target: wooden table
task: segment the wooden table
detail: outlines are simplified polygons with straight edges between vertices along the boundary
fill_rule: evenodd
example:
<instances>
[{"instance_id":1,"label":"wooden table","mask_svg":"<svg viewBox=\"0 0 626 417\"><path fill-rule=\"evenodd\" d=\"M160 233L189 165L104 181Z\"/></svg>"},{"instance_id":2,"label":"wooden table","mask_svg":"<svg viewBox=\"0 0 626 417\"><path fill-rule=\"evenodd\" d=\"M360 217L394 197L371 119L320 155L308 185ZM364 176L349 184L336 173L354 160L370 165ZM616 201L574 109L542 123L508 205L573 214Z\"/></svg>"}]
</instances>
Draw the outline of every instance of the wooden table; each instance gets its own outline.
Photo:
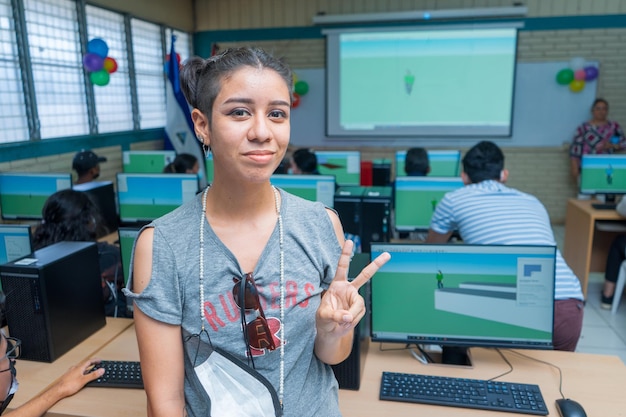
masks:
<instances>
[{"instance_id":1,"label":"wooden table","mask_svg":"<svg viewBox=\"0 0 626 417\"><path fill-rule=\"evenodd\" d=\"M471 368L443 365L424 365L416 360L405 350L379 351L379 344L370 343L365 362L360 391L339 390L340 409L344 417L384 416L487 416L510 416L514 414L461 408L383 401L377 400L382 371L395 371L483 379L488 379L507 372L510 367L494 349L475 348L471 350L473 364ZM608 417L621 415L626 408L626 398L623 394L623 389L626 385L626 367L617 356L598 355L555 351L518 350L517 351L559 367L563 375L563 394L581 403L589 416L599 416ZM144 391L135 389L85 388L74 396L61 401L47 413L46 417L146 417L146 399ZM513 371L498 380L539 384L551 416L558 416L555 406L555 400L561 397L559 390L559 372L553 367L518 355L513 351L504 349L503 354L513 366ZM112 360L138 360L138 350L133 326L127 328L113 340L96 353L99 358ZM30 378L24 377L20 379L23 387L30 383ZM396 348L400 345L387 344L386 348ZM168 361L164 358L164 367Z\"/></svg>"},{"instance_id":2,"label":"wooden table","mask_svg":"<svg viewBox=\"0 0 626 417\"><path fill-rule=\"evenodd\" d=\"M106 326L99 330L85 340L51 363L31 361L18 359L16 365L19 388L8 408L13 410L41 392L64 373L72 366L95 355L105 345L114 339L126 329L133 325L132 319L106 317Z\"/></svg>"},{"instance_id":3,"label":"wooden table","mask_svg":"<svg viewBox=\"0 0 626 417\"><path fill-rule=\"evenodd\" d=\"M609 248L614 238L618 235L626 232L626 227L623 232L598 230L597 221L624 222L626 219L621 216L614 210L596 210L590 205L596 201L570 199L567 206L564 239L563 257L580 281L585 299L587 295L587 288L590 272L604 272Z\"/></svg>"}]
</instances>

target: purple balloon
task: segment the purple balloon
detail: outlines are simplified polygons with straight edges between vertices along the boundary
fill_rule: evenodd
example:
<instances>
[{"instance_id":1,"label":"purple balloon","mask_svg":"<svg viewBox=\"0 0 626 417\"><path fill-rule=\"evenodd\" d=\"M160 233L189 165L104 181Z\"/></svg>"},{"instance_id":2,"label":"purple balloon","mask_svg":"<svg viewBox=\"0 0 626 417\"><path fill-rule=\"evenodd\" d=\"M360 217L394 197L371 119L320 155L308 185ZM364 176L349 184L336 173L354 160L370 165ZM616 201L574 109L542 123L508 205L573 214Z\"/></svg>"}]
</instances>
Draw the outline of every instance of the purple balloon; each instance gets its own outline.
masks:
<instances>
[{"instance_id":1,"label":"purple balloon","mask_svg":"<svg viewBox=\"0 0 626 417\"><path fill-rule=\"evenodd\" d=\"M585 74L585 81L591 81L597 78L599 72L597 68L593 66L588 66L584 68Z\"/></svg>"},{"instance_id":2,"label":"purple balloon","mask_svg":"<svg viewBox=\"0 0 626 417\"><path fill-rule=\"evenodd\" d=\"M83 58L83 65L85 69L89 72L93 72L98 71L103 68L104 60L101 56L91 53L87 53Z\"/></svg>"}]
</instances>

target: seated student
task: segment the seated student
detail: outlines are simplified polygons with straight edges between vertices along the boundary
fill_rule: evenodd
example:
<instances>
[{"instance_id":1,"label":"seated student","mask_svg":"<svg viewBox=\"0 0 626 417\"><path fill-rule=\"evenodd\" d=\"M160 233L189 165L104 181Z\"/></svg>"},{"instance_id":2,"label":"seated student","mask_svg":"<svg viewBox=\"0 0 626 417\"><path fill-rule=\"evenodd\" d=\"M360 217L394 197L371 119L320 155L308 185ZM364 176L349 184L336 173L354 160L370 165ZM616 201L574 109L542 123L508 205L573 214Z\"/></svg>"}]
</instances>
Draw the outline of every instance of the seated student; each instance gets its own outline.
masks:
<instances>
[{"instance_id":1,"label":"seated student","mask_svg":"<svg viewBox=\"0 0 626 417\"><path fill-rule=\"evenodd\" d=\"M448 192L438 204L432 217L427 239L427 243L445 243L456 228L464 242L470 244L533 245L556 245L547 211L539 200L535 197L504 185L509 173L504 167L504 156L500 148L492 142L483 141L471 148L463 158L463 169L462 176L465 186L457 190ZM557 250L553 340L554 350L574 351L581 333L583 316L584 300L579 280L568 266L559 251Z\"/></svg>"},{"instance_id":2,"label":"seated student","mask_svg":"<svg viewBox=\"0 0 626 417\"><path fill-rule=\"evenodd\" d=\"M198 160L194 155L186 153L181 153L176 155L175 159L164 168L163 173L177 173L198 174L199 170L199 164Z\"/></svg>"},{"instance_id":3,"label":"seated student","mask_svg":"<svg viewBox=\"0 0 626 417\"><path fill-rule=\"evenodd\" d=\"M73 395L82 389L87 383L101 377L106 370L102 368L89 372L93 365L100 362L98 359L90 359L72 367L54 383L43 392L12 411L4 413L18 388L15 360L19 357L19 351L20 341L13 338L7 338L0 330L0 352L4 353L0 360L0 414L15 417L41 417L53 406L62 399ZM0 297L4 298L4 295L0 293Z\"/></svg>"},{"instance_id":4,"label":"seated student","mask_svg":"<svg viewBox=\"0 0 626 417\"><path fill-rule=\"evenodd\" d=\"M626 235L622 234L615 237L610 247L606 262L605 277L601 294L601 308L606 309L611 309L614 297L615 288L622 262L626 259ZM626 196L617 205L616 210L621 216L626 217Z\"/></svg>"},{"instance_id":5,"label":"seated student","mask_svg":"<svg viewBox=\"0 0 626 417\"><path fill-rule=\"evenodd\" d=\"M69 189L65 189L52 194L46 201L42 210L42 222L35 230L33 238L33 251L61 241L96 241L97 232L101 226L101 218L97 207L86 193ZM129 316L126 305L126 299L121 290L124 285L124 276L121 264L121 255L118 247L104 242L97 242L98 248L103 290L103 298L105 302L105 311L108 316L121 317Z\"/></svg>"},{"instance_id":6,"label":"seated student","mask_svg":"<svg viewBox=\"0 0 626 417\"><path fill-rule=\"evenodd\" d=\"M415 147L407 150L405 158L405 172L407 176L426 176L429 174L430 170L428 155L427 151L423 148L419 147Z\"/></svg>"},{"instance_id":7,"label":"seated student","mask_svg":"<svg viewBox=\"0 0 626 417\"><path fill-rule=\"evenodd\" d=\"M294 151L290 160L290 168L292 174L305 175L319 175L318 167L318 163L317 158L314 152L309 149L301 148Z\"/></svg>"},{"instance_id":8,"label":"seated student","mask_svg":"<svg viewBox=\"0 0 626 417\"><path fill-rule=\"evenodd\" d=\"M76 153L73 159L72 167L76 172L78 177L74 182L75 185L93 181L100 176L100 162L106 162L107 158L96 155L92 150L81 150L80 152Z\"/></svg>"}]
</instances>

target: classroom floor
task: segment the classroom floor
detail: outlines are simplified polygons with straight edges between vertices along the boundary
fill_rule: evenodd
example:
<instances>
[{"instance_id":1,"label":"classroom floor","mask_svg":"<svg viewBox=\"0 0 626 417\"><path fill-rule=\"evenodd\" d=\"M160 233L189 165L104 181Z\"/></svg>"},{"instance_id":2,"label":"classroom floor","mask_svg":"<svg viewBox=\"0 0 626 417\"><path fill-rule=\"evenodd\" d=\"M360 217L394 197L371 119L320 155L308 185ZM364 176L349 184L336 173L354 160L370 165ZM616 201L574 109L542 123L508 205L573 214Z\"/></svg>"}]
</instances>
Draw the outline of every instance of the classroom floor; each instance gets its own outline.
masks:
<instances>
[{"instance_id":1,"label":"classroom floor","mask_svg":"<svg viewBox=\"0 0 626 417\"><path fill-rule=\"evenodd\" d=\"M585 307L583 326L581 337L577 346L577 352L614 355L619 356L626 364L626 296L622 296L622 300L616 314L612 315L610 310L600 309L600 295L604 277L603 273L591 273L589 279L587 301ZM554 234L558 246L562 251L562 246L564 234L564 226L553 226Z\"/></svg>"}]
</instances>

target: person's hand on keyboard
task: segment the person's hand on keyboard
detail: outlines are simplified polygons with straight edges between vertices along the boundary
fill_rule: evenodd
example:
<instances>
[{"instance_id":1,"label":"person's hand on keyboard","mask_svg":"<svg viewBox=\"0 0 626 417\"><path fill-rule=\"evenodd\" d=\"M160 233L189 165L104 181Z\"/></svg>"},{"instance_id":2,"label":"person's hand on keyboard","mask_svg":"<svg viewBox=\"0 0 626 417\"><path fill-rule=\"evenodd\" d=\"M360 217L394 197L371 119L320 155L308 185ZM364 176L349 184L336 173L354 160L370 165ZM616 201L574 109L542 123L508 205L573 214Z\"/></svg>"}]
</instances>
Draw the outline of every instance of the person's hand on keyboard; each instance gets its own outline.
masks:
<instances>
[{"instance_id":1,"label":"person's hand on keyboard","mask_svg":"<svg viewBox=\"0 0 626 417\"><path fill-rule=\"evenodd\" d=\"M104 374L105 370L100 368L96 368L96 365L102 360L93 358L71 367L50 389L56 389L61 397L62 398L73 395L79 391L88 383L99 378Z\"/></svg>"}]
</instances>

